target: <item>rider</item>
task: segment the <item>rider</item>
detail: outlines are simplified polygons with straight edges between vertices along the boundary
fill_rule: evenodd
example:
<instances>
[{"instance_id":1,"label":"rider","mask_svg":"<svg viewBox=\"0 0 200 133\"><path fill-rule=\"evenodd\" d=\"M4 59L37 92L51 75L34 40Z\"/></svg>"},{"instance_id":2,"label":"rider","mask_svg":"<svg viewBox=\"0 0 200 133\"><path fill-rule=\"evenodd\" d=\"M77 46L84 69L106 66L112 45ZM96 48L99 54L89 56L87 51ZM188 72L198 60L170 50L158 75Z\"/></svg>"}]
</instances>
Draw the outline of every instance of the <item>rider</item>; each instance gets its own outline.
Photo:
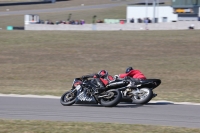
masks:
<instances>
[{"instance_id":1,"label":"rider","mask_svg":"<svg viewBox=\"0 0 200 133\"><path fill-rule=\"evenodd\" d=\"M103 92L106 88L106 87L110 82L114 80L114 79L111 75L110 76L106 70L102 70L100 71L96 74L85 75L81 77L84 79L85 78L94 78L96 81L99 87L97 89L96 87L96 92L94 93L99 93Z\"/></svg>"},{"instance_id":2,"label":"rider","mask_svg":"<svg viewBox=\"0 0 200 133\"><path fill-rule=\"evenodd\" d=\"M130 87L135 88L136 88L136 84L140 83L141 80L145 80L146 78L143 73L139 70L136 70L131 67L128 67L125 72L126 73L120 74L119 73L119 78L124 78L131 77L131 80L132 82Z\"/></svg>"}]
</instances>

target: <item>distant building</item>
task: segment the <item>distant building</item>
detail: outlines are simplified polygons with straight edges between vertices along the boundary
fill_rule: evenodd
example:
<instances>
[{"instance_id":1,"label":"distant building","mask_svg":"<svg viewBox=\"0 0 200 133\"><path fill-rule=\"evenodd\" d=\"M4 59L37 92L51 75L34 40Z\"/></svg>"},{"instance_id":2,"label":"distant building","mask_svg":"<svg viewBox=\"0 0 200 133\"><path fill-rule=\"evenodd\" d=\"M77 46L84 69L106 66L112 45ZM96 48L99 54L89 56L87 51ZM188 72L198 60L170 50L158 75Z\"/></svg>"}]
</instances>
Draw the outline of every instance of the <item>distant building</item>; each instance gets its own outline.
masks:
<instances>
[{"instance_id":1,"label":"distant building","mask_svg":"<svg viewBox=\"0 0 200 133\"><path fill-rule=\"evenodd\" d=\"M185 21L192 20L197 21L200 16L200 0L172 0L172 8L174 9L174 13L178 15L178 21Z\"/></svg>"},{"instance_id":2,"label":"distant building","mask_svg":"<svg viewBox=\"0 0 200 133\"><path fill-rule=\"evenodd\" d=\"M36 24L40 22L40 20L39 15L33 14L26 14L28 15L24 15L24 23L25 25L30 24Z\"/></svg>"},{"instance_id":3,"label":"distant building","mask_svg":"<svg viewBox=\"0 0 200 133\"><path fill-rule=\"evenodd\" d=\"M198 21L200 17L200 0L173 0L171 1L171 5L167 6L164 5L160 3L157 3L155 2L159 0L154 0L155 3L143 3L139 5L133 4L131 4L127 5L127 22L131 22L130 21L133 17L135 21L133 22L138 23L137 19L138 20L140 19L144 20L145 18L149 18L153 22L167 22L186 21ZM154 21L153 20L154 17Z\"/></svg>"}]
</instances>

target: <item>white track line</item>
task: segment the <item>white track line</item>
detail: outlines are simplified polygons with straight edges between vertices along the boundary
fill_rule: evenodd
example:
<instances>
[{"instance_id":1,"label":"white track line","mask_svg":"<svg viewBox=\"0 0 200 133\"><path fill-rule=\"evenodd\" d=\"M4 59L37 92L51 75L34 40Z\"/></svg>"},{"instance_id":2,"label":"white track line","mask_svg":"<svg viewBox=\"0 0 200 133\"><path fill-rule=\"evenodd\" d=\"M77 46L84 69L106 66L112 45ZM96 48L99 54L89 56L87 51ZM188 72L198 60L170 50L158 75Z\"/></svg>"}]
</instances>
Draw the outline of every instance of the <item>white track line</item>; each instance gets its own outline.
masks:
<instances>
[{"instance_id":1,"label":"white track line","mask_svg":"<svg viewBox=\"0 0 200 133\"><path fill-rule=\"evenodd\" d=\"M12 94L0 94L0 97L17 97L32 98L45 98L56 99L60 99L60 97L59 96L45 95L41 96L39 95L25 94L27 95ZM196 103L186 102L178 102L168 101L162 100L164 101L151 101L148 103L168 103L175 104L190 105L200 105L200 103Z\"/></svg>"},{"instance_id":2,"label":"white track line","mask_svg":"<svg viewBox=\"0 0 200 133\"><path fill-rule=\"evenodd\" d=\"M162 100L164 101L153 101L153 100L148 103L167 103L176 104L189 105L200 105L200 103L196 103L188 102L178 102L168 101Z\"/></svg>"}]
</instances>

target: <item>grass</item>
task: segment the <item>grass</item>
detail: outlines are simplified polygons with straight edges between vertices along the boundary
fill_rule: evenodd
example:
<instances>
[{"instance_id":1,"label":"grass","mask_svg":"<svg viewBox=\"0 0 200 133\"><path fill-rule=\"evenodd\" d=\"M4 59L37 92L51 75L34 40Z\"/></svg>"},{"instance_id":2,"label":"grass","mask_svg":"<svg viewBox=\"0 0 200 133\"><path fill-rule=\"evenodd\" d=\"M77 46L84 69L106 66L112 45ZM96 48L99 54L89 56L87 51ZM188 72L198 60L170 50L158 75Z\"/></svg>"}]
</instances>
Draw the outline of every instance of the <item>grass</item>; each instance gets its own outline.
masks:
<instances>
[{"instance_id":1,"label":"grass","mask_svg":"<svg viewBox=\"0 0 200 133\"><path fill-rule=\"evenodd\" d=\"M42 95L47 94L60 96L61 94L70 89L73 78L86 74L97 72L102 69L106 69L112 75L123 73L127 66L132 66L136 69L140 69L148 78L161 78L162 84L154 91L159 94L154 100L166 100L188 102L200 102L200 84L200 68L199 37L200 31L192 31L188 30L182 31L124 31L102 32L92 32L46 31L6 31L2 30L0 33L0 73L0 93L35 94Z\"/></svg>"},{"instance_id":2,"label":"grass","mask_svg":"<svg viewBox=\"0 0 200 133\"><path fill-rule=\"evenodd\" d=\"M115 3L124 2L124 0L96 0L68 0L64 1L60 1L53 4L52 3L46 4L29 5L25 5L11 6L2 6L0 9L0 11L6 11L6 9L9 9L10 11L27 10L43 9L56 8L60 8L76 6L81 6L83 4L85 5L83 6L92 5L104 4ZM125 2L134 1L138 1L136 0L125 0ZM0 2L1 4L1 0Z\"/></svg>"},{"instance_id":3,"label":"grass","mask_svg":"<svg viewBox=\"0 0 200 133\"><path fill-rule=\"evenodd\" d=\"M200 133L200 129L185 128L179 127L172 127L160 126L140 125L122 124L112 123L114 124L108 123L89 123L83 122L85 123L65 122L57 122L37 121L31 121L11 120L0 120L0 126L1 130L0 132L5 133L56 133L64 133L68 132L73 133L162 133Z\"/></svg>"}]
</instances>

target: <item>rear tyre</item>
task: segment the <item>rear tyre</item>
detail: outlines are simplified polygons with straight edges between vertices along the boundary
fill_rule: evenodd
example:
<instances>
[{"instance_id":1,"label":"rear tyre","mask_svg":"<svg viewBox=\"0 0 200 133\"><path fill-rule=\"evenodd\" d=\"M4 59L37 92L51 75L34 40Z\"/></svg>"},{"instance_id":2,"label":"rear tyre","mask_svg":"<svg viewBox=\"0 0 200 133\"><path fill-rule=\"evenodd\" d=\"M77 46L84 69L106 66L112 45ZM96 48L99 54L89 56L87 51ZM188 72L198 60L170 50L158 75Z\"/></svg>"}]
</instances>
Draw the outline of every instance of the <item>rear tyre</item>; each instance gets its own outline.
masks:
<instances>
[{"instance_id":1,"label":"rear tyre","mask_svg":"<svg viewBox=\"0 0 200 133\"><path fill-rule=\"evenodd\" d=\"M76 100L77 95L77 91L73 92L72 91L68 91L66 92L62 95L60 99L60 103L64 106L69 106L74 104Z\"/></svg>"},{"instance_id":2,"label":"rear tyre","mask_svg":"<svg viewBox=\"0 0 200 133\"><path fill-rule=\"evenodd\" d=\"M136 95L138 96L133 96L132 99L132 103L137 104L145 104L149 102L153 97L153 93L152 89L146 88L142 88L140 89L141 93L141 94Z\"/></svg>"},{"instance_id":3,"label":"rear tyre","mask_svg":"<svg viewBox=\"0 0 200 133\"><path fill-rule=\"evenodd\" d=\"M117 105L120 101L122 97L122 95L120 91L118 90L108 90L107 92L106 90L106 95L108 95L108 96L101 98L100 101L101 105L105 106L106 107L113 107Z\"/></svg>"}]
</instances>

